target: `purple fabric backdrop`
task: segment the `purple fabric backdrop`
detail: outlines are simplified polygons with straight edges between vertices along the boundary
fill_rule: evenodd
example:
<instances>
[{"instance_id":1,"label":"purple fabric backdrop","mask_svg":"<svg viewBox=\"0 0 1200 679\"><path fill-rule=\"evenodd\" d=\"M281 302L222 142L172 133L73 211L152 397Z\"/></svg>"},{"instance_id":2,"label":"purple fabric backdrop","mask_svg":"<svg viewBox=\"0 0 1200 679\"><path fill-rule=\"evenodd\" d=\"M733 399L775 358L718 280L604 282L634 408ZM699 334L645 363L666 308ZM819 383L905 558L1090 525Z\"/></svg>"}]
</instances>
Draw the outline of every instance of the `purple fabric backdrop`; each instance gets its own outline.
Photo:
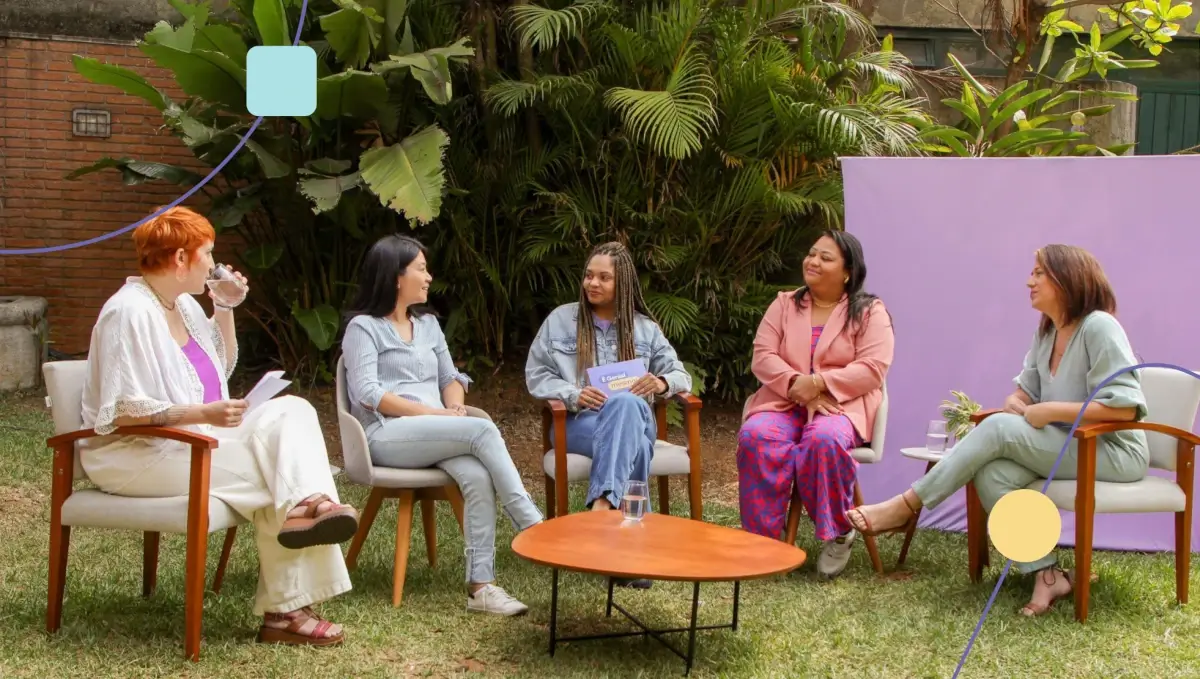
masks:
<instances>
[{"instance_id":1,"label":"purple fabric backdrop","mask_svg":"<svg viewBox=\"0 0 1200 679\"><path fill-rule=\"evenodd\" d=\"M843 158L847 229L862 241L868 265L867 289L881 296L895 319L896 357L888 378L890 409L884 462L860 470L865 500L872 503L899 493L923 473L925 463L901 457L900 448L922 446L926 427L951 389L962 390L986 408L998 407L1011 388L1039 317L1029 306L1026 284L1036 247L1055 242L1083 246L1099 258L1117 294L1119 317L1141 362L1170 362L1200 373L1200 319L1194 302L1200 298L1200 205L1195 199L1200 186L1200 156L1138 156L1113 158L966 159ZM1173 551L1173 515L1097 515L1095 548L1146 551ZM922 517L921 526L965 531L964 491ZM1063 545L1074 545L1074 512L1063 512ZM1196 522L1192 544L1200 546L1200 522Z\"/></svg>"}]
</instances>

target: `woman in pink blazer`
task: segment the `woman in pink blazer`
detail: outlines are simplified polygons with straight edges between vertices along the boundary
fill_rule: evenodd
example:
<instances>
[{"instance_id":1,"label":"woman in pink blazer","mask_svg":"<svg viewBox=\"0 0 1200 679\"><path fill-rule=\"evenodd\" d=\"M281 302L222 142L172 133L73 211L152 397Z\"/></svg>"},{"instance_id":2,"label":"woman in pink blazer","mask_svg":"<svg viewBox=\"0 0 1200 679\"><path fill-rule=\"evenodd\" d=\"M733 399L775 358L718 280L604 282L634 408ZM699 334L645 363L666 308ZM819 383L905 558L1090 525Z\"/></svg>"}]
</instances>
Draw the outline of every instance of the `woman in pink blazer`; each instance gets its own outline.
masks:
<instances>
[{"instance_id":1,"label":"woman in pink blazer","mask_svg":"<svg viewBox=\"0 0 1200 679\"><path fill-rule=\"evenodd\" d=\"M781 537L793 484L815 526L816 537L826 543L818 561L818 571L829 578L845 569L856 534L845 515L852 507L858 465L849 452L870 440L886 374L893 359L894 338L890 316L880 299L863 291L866 269L860 243L852 234L828 230L817 240L804 260L804 286L793 292L781 293L768 309L756 334L752 370L762 385L746 405L737 451L741 519L744 530L773 538Z\"/></svg>"}]
</instances>

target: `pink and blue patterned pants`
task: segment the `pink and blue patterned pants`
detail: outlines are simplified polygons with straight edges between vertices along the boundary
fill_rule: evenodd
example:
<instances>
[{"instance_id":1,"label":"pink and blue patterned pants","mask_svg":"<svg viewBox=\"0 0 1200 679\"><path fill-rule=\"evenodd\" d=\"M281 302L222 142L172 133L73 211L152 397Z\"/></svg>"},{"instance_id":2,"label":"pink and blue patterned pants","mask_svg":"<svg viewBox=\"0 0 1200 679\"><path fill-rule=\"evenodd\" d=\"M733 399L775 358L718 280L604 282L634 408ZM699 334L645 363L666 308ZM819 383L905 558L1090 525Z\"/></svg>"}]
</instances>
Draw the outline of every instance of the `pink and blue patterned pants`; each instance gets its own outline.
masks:
<instances>
[{"instance_id":1,"label":"pink and blue patterned pants","mask_svg":"<svg viewBox=\"0 0 1200 679\"><path fill-rule=\"evenodd\" d=\"M737 455L740 509L743 528L749 532L773 538L782 538L789 501L795 487L807 513L813 519L816 539L826 542L847 532L851 527L844 514L852 508L858 464L849 453L862 442L849 419L843 415L828 416L818 415L809 423L806 408L797 407L787 412L761 412L748 418L739 431Z\"/></svg>"}]
</instances>

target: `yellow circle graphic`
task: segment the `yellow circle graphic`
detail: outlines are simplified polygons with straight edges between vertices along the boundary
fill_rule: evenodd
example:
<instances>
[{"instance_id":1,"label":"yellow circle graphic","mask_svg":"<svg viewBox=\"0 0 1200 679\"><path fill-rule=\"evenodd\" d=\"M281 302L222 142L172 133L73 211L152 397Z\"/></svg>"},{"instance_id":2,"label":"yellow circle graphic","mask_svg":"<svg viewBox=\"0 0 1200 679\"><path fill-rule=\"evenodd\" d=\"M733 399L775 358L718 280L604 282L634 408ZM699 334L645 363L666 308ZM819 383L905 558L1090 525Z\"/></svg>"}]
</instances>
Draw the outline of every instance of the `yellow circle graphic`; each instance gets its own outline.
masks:
<instances>
[{"instance_id":1,"label":"yellow circle graphic","mask_svg":"<svg viewBox=\"0 0 1200 679\"><path fill-rule=\"evenodd\" d=\"M989 515L988 530L993 545L1005 558L1018 562L1032 562L1044 557L1054 549L1061 537L1062 521L1058 509L1048 497L1041 492L1029 489L1021 489L1006 494L995 505Z\"/></svg>"}]
</instances>

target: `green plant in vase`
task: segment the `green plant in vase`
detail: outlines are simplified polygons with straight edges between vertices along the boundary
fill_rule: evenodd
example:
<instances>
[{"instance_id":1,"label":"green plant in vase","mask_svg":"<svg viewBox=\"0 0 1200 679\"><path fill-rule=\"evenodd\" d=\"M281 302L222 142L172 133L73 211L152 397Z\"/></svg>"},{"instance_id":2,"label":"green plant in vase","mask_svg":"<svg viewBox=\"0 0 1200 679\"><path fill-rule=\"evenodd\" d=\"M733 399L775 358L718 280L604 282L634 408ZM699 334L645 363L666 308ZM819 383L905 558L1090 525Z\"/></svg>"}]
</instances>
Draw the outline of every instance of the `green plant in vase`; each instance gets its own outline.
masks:
<instances>
[{"instance_id":1,"label":"green plant in vase","mask_svg":"<svg viewBox=\"0 0 1200 679\"><path fill-rule=\"evenodd\" d=\"M960 391L952 390L951 393L955 400L944 400L940 407L947 424L947 433L953 437L956 442L965 437L974 427L970 417L982 409L981 405L975 402L964 393Z\"/></svg>"}]
</instances>

